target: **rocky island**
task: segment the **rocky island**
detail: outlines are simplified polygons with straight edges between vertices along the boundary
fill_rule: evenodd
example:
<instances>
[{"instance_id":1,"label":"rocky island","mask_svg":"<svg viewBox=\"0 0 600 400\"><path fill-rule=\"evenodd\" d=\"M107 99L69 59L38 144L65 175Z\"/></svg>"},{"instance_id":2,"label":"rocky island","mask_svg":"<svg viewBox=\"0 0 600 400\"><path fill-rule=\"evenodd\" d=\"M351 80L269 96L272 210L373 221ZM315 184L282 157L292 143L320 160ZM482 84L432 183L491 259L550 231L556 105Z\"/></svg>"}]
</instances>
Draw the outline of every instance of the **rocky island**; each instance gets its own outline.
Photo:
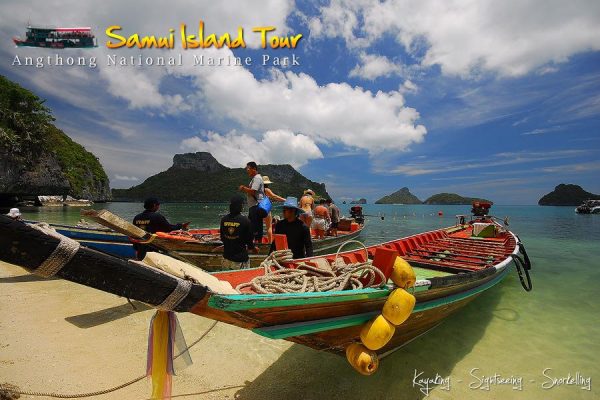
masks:
<instances>
[{"instance_id":1,"label":"rocky island","mask_svg":"<svg viewBox=\"0 0 600 400\"><path fill-rule=\"evenodd\" d=\"M404 187L389 195L383 197L375 202L375 204L422 204L422 201L412 194L407 187Z\"/></svg>"},{"instance_id":2,"label":"rocky island","mask_svg":"<svg viewBox=\"0 0 600 400\"><path fill-rule=\"evenodd\" d=\"M591 199L600 199L600 195L595 194L585 191L581 186L573 184L558 184L553 191L543 196L538 202L539 205L548 206L579 206L583 201Z\"/></svg>"},{"instance_id":3,"label":"rocky island","mask_svg":"<svg viewBox=\"0 0 600 400\"><path fill-rule=\"evenodd\" d=\"M489 202L494 203L490 200L480 198L464 197L460 195L453 193L440 193L432 196L425 200L423 204L438 205L469 205L476 201Z\"/></svg>"},{"instance_id":4,"label":"rocky island","mask_svg":"<svg viewBox=\"0 0 600 400\"><path fill-rule=\"evenodd\" d=\"M96 156L74 141L53 124L54 119L49 108L44 105L44 101L28 90L0 75L0 202L7 205L23 199L30 199L42 195L50 195L71 196L77 199L85 199L95 201L106 201L111 199L108 177Z\"/></svg>"},{"instance_id":5,"label":"rocky island","mask_svg":"<svg viewBox=\"0 0 600 400\"><path fill-rule=\"evenodd\" d=\"M229 168L222 165L208 152L178 154L174 156L172 166L166 170L148 178L142 184L126 189L113 189L112 193L115 201L140 201L149 196L158 196L162 201L181 202L227 202L235 194L239 194L238 187L242 184L248 185L249 180L244 168ZM268 176L273 183L270 187L277 194L284 197L289 196L300 197L305 189L309 188L315 191L316 196L329 197L324 184L311 181L299 173L290 165L259 165L259 173Z\"/></svg>"}]
</instances>

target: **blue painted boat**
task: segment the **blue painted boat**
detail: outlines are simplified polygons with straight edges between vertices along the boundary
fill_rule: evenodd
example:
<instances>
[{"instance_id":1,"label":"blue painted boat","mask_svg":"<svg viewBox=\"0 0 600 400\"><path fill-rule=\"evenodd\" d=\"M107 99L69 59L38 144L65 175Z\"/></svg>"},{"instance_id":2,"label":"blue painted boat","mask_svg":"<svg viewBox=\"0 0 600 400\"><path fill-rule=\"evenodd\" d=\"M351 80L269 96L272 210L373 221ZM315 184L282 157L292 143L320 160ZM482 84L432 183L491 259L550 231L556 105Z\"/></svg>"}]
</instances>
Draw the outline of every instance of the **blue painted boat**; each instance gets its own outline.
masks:
<instances>
[{"instance_id":1,"label":"blue painted boat","mask_svg":"<svg viewBox=\"0 0 600 400\"><path fill-rule=\"evenodd\" d=\"M59 224L48 224L59 233L79 242L84 246L123 258L135 258L135 251L131 242L127 236L113 231L107 228L99 227L97 228L83 227ZM39 223L36 221L25 221L29 224L34 224Z\"/></svg>"}]
</instances>

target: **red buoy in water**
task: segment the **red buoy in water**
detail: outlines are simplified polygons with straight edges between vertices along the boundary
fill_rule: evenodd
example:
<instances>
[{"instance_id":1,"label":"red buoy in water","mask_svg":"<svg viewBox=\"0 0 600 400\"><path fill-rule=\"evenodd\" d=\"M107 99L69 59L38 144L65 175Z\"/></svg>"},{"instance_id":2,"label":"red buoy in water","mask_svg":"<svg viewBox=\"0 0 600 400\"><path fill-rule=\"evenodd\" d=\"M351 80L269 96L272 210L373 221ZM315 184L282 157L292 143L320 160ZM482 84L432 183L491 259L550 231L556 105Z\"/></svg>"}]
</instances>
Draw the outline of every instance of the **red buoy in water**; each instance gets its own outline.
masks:
<instances>
[{"instance_id":1,"label":"red buoy in water","mask_svg":"<svg viewBox=\"0 0 600 400\"><path fill-rule=\"evenodd\" d=\"M442 211L438 211L438 216L443 216L443 212Z\"/></svg>"}]
</instances>

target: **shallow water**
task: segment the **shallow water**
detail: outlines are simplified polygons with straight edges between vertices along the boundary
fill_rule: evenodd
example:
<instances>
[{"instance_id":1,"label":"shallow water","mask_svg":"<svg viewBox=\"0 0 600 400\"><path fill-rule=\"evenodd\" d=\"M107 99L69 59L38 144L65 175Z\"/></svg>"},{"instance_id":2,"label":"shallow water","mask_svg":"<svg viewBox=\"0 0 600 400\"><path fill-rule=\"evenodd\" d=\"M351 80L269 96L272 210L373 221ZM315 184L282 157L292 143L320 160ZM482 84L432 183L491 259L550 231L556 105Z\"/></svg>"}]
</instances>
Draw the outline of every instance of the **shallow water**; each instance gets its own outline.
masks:
<instances>
[{"instance_id":1,"label":"shallow water","mask_svg":"<svg viewBox=\"0 0 600 400\"><path fill-rule=\"evenodd\" d=\"M239 398L257 398L272 395L267 389L274 382L285 380L290 385L281 385L280 397L295 397L295 384L301 385L305 388L318 387L319 391L304 390L305 398L318 398L322 395L342 395L347 398L424 398L428 397L444 399L459 398L512 398L559 399L600 398L600 303L598 299L600 278L600 215L577 215L572 207L494 206L492 212L499 217L510 216L510 229L519 235L526 247L533 264L533 292L523 291L514 272L499 285L489 290L438 327L382 361L376 376L364 378L342 368L339 358L315 352L300 346L293 346L259 377L239 393ZM367 245L453 224L455 215L469 212L468 206L441 206L365 205L365 214L385 213L385 219L370 217L362 239ZM191 227L218 226L219 214L226 213L227 205L163 204L161 210L172 222L192 221ZM79 219L79 208L31 208L22 210L27 219L58 223L76 223ZM94 204L94 208L106 208L128 219L140 211L140 205L131 203ZM419 377L433 379L439 374L438 384L418 385L413 383L414 375L423 372ZM313 374L303 373L315 363L327 371ZM298 367L298 373L290 373L290 365ZM338 385L326 385L332 378L338 381ZM349 206L340 204L341 211L347 213ZM591 390L583 389L589 377Z\"/></svg>"}]
</instances>

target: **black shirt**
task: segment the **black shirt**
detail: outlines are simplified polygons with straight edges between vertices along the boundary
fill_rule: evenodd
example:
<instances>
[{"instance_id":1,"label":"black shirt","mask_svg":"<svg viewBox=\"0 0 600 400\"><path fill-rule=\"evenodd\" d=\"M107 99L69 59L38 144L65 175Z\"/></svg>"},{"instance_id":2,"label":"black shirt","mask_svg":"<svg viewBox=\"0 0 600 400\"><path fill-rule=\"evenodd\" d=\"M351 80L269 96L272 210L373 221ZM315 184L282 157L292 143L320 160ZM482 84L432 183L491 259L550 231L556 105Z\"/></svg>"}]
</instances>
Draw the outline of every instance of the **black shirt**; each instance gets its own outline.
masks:
<instances>
[{"instance_id":1,"label":"black shirt","mask_svg":"<svg viewBox=\"0 0 600 400\"><path fill-rule=\"evenodd\" d=\"M277 223L274 229L275 234L286 234L289 249L292 250L293 256L294 259L308 257L313 257L313 252L312 241L310 231L309 229L301 220L297 219L290 223L285 218ZM270 250L271 252L275 250L275 243L273 242Z\"/></svg>"},{"instance_id":2,"label":"black shirt","mask_svg":"<svg viewBox=\"0 0 600 400\"><path fill-rule=\"evenodd\" d=\"M254 249L253 236L250 221L247 217L239 213L233 214L230 213L221 219L220 228L220 236L224 246L224 250L223 255L225 259L235 262L243 262L248 261L248 249Z\"/></svg>"},{"instance_id":3,"label":"black shirt","mask_svg":"<svg viewBox=\"0 0 600 400\"><path fill-rule=\"evenodd\" d=\"M182 229L183 225L179 224L174 225L170 224L164 216L160 213L147 210L135 216L133 220L133 224L138 227L146 231L151 233L162 232L170 232L170 231Z\"/></svg>"}]
</instances>

